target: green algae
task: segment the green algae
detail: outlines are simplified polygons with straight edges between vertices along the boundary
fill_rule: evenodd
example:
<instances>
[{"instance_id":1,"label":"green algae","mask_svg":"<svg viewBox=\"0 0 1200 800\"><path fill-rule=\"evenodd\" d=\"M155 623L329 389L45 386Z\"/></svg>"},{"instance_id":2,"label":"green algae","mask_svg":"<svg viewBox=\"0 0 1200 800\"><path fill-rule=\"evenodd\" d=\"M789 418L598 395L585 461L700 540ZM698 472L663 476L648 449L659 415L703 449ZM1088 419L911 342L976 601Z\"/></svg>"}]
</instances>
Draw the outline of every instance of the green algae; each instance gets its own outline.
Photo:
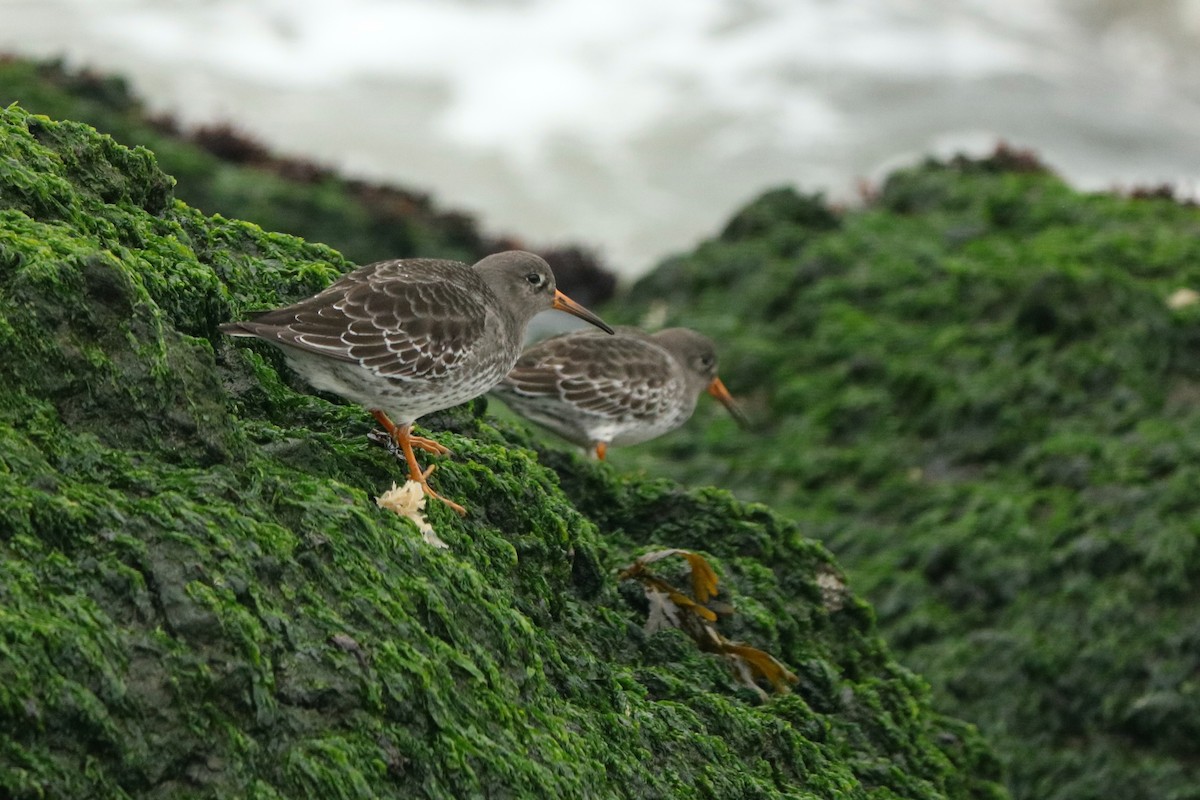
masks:
<instances>
[{"instance_id":1,"label":"green algae","mask_svg":"<svg viewBox=\"0 0 1200 800\"><path fill-rule=\"evenodd\" d=\"M233 346L216 332L217 322L317 290L350 264L332 250L220 217L206 217L173 197L172 183L146 151L125 149L85 126L35 117L13 105L0 113L0 491L0 793L13 797L777 797L1002 797L993 758L972 727L931 713L925 683L893 662L875 631L873 612L848 591L829 604L817 576L841 574L825 550L764 507L740 504L726 493L628 477L555 450L538 459L524 430L485 420L482 400L427 420L455 455L439 462L437 487L471 507L465 520L438 506L428 513L449 551L427 547L411 524L372 502L402 471L389 454L366 443L368 415L302 389L270 350ZM645 636L638 603L614 577L637 553L658 546L691 546L713 557L732 601L745 608L727 633L777 654L801 678L795 692L762 704L718 661L675 632Z\"/></svg>"},{"instance_id":2,"label":"green algae","mask_svg":"<svg viewBox=\"0 0 1200 800\"><path fill-rule=\"evenodd\" d=\"M663 264L605 316L633 321L646 313L704 330L721 340L722 376L760 424L757 431L740 434L720 411L703 405L685 429L643 447L615 451L610 457L620 469L642 468L692 483L715 483L783 511L830 548L877 611L882 630L903 661L932 682L936 708L979 724L1004 760L1009 788L1021 798L1200 797L1193 737L1200 726L1196 609L1200 576L1197 370L1200 306L1167 303L1176 290L1200 286L1200 209L1166 199L1079 193L1038 165L1003 150L991 159L927 163L893 174L864 208L841 214L815 211L821 199L786 190L767 194L740 213L721 236Z\"/></svg>"}]
</instances>

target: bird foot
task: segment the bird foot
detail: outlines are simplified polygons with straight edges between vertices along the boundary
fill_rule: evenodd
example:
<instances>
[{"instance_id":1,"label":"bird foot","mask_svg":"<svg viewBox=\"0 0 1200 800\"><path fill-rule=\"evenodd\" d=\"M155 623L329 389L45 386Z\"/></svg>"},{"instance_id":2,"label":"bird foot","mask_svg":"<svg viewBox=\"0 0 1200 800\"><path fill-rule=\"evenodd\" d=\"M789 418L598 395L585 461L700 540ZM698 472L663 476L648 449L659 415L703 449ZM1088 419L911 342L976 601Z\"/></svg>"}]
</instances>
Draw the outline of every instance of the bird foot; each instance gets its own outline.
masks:
<instances>
[{"instance_id":1,"label":"bird foot","mask_svg":"<svg viewBox=\"0 0 1200 800\"><path fill-rule=\"evenodd\" d=\"M396 459L404 461L409 468L410 479L420 484L426 497L442 502L460 515L465 516L467 512L464 507L438 494L428 483L428 479L437 466L431 465L421 471L410 451L414 448L438 455L450 454L449 449L430 439L410 435L407 425L402 429L392 425L391 430L373 430L367 434L368 441L384 448ZM380 413L375 416L383 425L391 424L384 414ZM409 448L407 454L403 443L405 434Z\"/></svg>"},{"instance_id":2,"label":"bird foot","mask_svg":"<svg viewBox=\"0 0 1200 800\"><path fill-rule=\"evenodd\" d=\"M450 449L431 439L413 435L409 435L410 442L413 447L432 454L443 455L447 455L452 452Z\"/></svg>"},{"instance_id":3,"label":"bird foot","mask_svg":"<svg viewBox=\"0 0 1200 800\"><path fill-rule=\"evenodd\" d=\"M367 433L368 442L383 447L396 458L401 460L405 459L402 449L392 435L383 430L374 430ZM409 439L412 447L436 455L448 455L452 453L451 449L431 439L410 435Z\"/></svg>"},{"instance_id":4,"label":"bird foot","mask_svg":"<svg viewBox=\"0 0 1200 800\"><path fill-rule=\"evenodd\" d=\"M467 516L467 511L465 507L440 495L426 485L424 488L427 496L431 498L439 501L463 517Z\"/></svg>"},{"instance_id":5,"label":"bird foot","mask_svg":"<svg viewBox=\"0 0 1200 800\"><path fill-rule=\"evenodd\" d=\"M412 479L420 484L426 496L435 500L442 502L456 512L461 516L465 516L468 513L464 507L442 496L430 487L428 483L428 476L436 469L436 465L430 465L422 472L412 477Z\"/></svg>"}]
</instances>

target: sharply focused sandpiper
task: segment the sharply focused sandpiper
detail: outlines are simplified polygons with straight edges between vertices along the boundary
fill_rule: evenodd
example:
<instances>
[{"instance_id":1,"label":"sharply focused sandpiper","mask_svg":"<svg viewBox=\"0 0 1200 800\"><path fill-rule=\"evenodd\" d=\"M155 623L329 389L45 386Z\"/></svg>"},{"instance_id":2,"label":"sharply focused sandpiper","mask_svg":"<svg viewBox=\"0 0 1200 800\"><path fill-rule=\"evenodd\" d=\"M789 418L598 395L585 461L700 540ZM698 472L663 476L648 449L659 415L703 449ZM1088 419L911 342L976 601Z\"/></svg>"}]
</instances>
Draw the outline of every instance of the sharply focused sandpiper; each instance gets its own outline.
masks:
<instances>
[{"instance_id":1,"label":"sharply focused sandpiper","mask_svg":"<svg viewBox=\"0 0 1200 800\"><path fill-rule=\"evenodd\" d=\"M436 494L427 483L433 467L421 470L412 448L440 454L448 452L440 443L410 434L413 421L426 414L456 405L485 393L508 373L519 356L526 326L535 314L553 308L573 314L611 334L613 330L597 316L557 291L551 267L539 256L521 250L490 255L472 266L448 260L414 259L381 261L353 270L321 292L289 306L258 313L246 321L221 324L220 329L231 336L259 338L280 348L292 368L315 388L328 391L368 408L404 454L411 479L420 483L425 493L464 514L465 508Z\"/></svg>"},{"instance_id":2,"label":"sharply focused sandpiper","mask_svg":"<svg viewBox=\"0 0 1200 800\"><path fill-rule=\"evenodd\" d=\"M705 390L720 401L741 425L746 421L717 373L717 360L713 341L687 328L670 328L650 335L634 328L619 328L613 337L583 330L551 338L525 351L509 374L491 391L522 416L583 447L603 461L609 445L633 444L655 438L682 425L693 413L699 394Z\"/></svg>"}]
</instances>

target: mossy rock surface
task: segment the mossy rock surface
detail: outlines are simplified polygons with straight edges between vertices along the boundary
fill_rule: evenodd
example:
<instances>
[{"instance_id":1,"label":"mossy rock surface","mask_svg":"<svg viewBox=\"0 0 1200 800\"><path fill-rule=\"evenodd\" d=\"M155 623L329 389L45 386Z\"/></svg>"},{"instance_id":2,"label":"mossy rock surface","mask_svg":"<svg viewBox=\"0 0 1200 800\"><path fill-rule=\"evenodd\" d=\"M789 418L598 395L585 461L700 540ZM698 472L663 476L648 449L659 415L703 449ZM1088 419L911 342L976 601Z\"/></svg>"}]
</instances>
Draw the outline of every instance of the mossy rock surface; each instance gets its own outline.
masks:
<instances>
[{"instance_id":1,"label":"mossy rock surface","mask_svg":"<svg viewBox=\"0 0 1200 800\"><path fill-rule=\"evenodd\" d=\"M977 722L1002 756L1013 795L1031 800L1113 797L1200 798L1200 499L1200 308L1184 290L1200 290L1200 209L1165 198L1079 193L1025 155L1002 150L990 159L925 163L893 174L863 209L836 214L818 198L784 188L767 194L737 215L721 236L663 264L610 310L610 321L692 325L719 339L723 380L747 403L759 430L741 433L715 404L704 404L686 428L651 444L609 453L618 469L641 468L691 483L715 483L781 510L829 547L875 607L884 633L903 662L931 680L938 709Z\"/></svg>"},{"instance_id":2,"label":"mossy rock surface","mask_svg":"<svg viewBox=\"0 0 1200 800\"><path fill-rule=\"evenodd\" d=\"M528 450L529 432L486 420L482 400L428 419L438 439L455 450L433 475L437 488L471 508L465 520L438 506L428 515L449 551L426 546L413 524L372 502L403 473L389 453L366 444L369 417L361 410L303 390L270 349L231 344L216 332L217 323L316 291L352 265L331 249L188 208L147 149L128 149L82 124L50 121L12 106L0 113L0 794L6 797L428 797L1001 798L996 761L973 727L931 712L925 683L896 663L878 637L871 608L847 589L828 595L842 574L825 549L764 506L739 503L727 492L626 475L555 448ZM677 630L645 635L642 594L615 574L639 554L658 547L691 547L709 556L739 613L721 623L725 634L773 653L800 678L793 692L763 701Z\"/></svg>"}]
</instances>

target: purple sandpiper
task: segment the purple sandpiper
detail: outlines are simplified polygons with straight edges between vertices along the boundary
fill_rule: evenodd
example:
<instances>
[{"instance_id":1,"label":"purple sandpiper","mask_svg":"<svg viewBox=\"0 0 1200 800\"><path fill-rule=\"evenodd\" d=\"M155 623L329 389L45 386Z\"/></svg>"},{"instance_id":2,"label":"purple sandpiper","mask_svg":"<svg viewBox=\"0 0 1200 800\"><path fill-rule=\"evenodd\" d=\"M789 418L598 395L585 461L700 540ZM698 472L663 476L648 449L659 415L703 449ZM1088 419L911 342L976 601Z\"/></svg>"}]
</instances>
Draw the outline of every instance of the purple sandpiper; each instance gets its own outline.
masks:
<instances>
[{"instance_id":1,"label":"purple sandpiper","mask_svg":"<svg viewBox=\"0 0 1200 800\"><path fill-rule=\"evenodd\" d=\"M553 308L571 313L611 334L613 330L598 317L557 290L551 268L540 256L519 250L490 255L472 266L454 261L429 259L388 260L367 265L350 272L318 294L285 307L260 312L246 321L225 323L219 328L230 336L259 338L279 347L294 370L316 389L330 392L368 408L405 457L411 479L420 483L426 494L465 514L465 508L436 494L427 483L433 466L422 472L412 448L439 454L450 452L442 444L411 434L412 422L426 414L456 405L485 393L508 373L518 358L526 326L535 314Z\"/></svg>"},{"instance_id":2,"label":"purple sandpiper","mask_svg":"<svg viewBox=\"0 0 1200 800\"><path fill-rule=\"evenodd\" d=\"M720 401L741 425L746 419L718 376L714 343L707 337L687 328L672 328L649 334L633 328L619 328L614 336L601 336L585 329L548 339L525 351L508 376L491 391L522 416L589 450L602 461L610 444L630 444L649 440L681 426L693 414L699 393L706 391Z\"/></svg>"}]
</instances>

